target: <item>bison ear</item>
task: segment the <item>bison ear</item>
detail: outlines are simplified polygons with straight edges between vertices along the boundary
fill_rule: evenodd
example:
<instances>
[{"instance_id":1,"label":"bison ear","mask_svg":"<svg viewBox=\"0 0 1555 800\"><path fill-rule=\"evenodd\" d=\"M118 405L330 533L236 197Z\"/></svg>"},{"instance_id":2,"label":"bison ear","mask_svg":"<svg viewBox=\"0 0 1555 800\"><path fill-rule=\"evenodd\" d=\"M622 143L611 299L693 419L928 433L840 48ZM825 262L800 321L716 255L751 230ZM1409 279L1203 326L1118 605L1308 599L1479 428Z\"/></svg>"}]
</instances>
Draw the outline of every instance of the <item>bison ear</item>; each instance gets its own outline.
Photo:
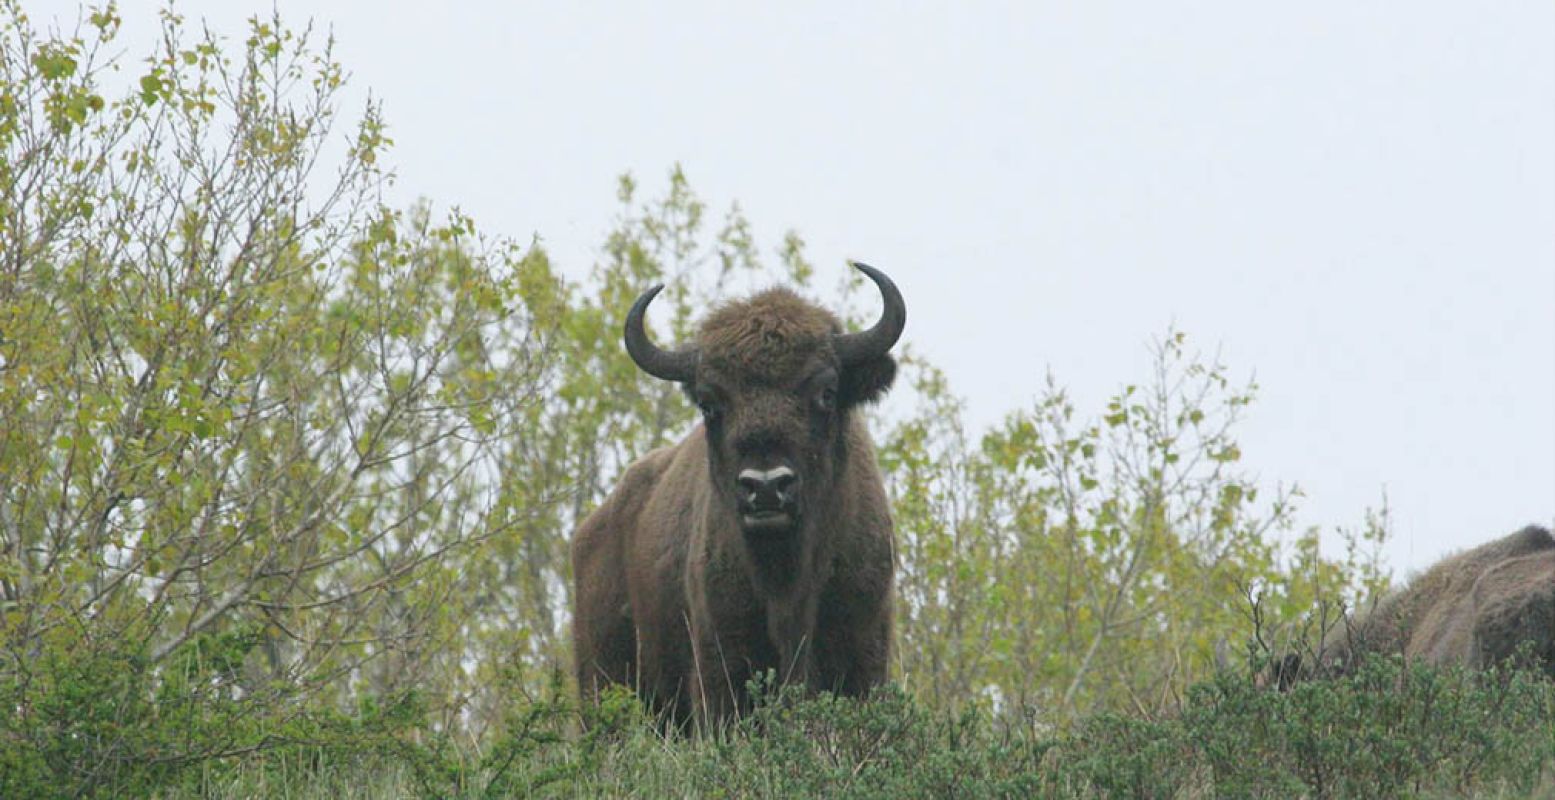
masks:
<instances>
[{"instance_id":1,"label":"bison ear","mask_svg":"<svg viewBox=\"0 0 1555 800\"><path fill-rule=\"evenodd\" d=\"M897 368L896 360L891 355L883 355L848 366L843 370L839 380L838 393L839 405L844 410L860 405L876 402L887 392L893 383Z\"/></svg>"}]
</instances>

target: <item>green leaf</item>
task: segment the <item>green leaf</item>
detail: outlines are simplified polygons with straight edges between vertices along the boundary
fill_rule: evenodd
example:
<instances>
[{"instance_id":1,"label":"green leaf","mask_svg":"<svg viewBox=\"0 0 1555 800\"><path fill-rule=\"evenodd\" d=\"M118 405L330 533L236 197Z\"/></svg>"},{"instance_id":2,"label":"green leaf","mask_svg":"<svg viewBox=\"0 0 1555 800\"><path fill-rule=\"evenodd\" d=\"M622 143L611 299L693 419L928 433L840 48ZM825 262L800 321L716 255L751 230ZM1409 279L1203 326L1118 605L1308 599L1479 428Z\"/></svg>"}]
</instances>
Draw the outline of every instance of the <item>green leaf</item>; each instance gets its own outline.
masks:
<instances>
[{"instance_id":1,"label":"green leaf","mask_svg":"<svg viewBox=\"0 0 1555 800\"><path fill-rule=\"evenodd\" d=\"M51 48L45 48L33 56L33 63L45 80L58 80L73 75L77 67L77 63L75 59L61 52L51 52Z\"/></svg>"},{"instance_id":2,"label":"green leaf","mask_svg":"<svg viewBox=\"0 0 1555 800\"><path fill-rule=\"evenodd\" d=\"M161 97L164 85L159 72L153 72L140 78L139 83L141 91L140 96L143 103L148 107L154 105Z\"/></svg>"}]
</instances>

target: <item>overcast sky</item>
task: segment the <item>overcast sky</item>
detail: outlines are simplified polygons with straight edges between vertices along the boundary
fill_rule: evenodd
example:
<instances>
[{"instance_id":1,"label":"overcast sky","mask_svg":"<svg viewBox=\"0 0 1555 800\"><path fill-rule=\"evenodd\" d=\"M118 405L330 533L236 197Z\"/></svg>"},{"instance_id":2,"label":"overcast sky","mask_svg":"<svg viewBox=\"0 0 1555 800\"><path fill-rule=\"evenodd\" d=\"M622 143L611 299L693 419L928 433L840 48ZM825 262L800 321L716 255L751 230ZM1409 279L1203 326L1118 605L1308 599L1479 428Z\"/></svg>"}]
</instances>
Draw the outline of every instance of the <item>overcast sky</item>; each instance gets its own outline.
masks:
<instances>
[{"instance_id":1,"label":"overcast sky","mask_svg":"<svg viewBox=\"0 0 1555 800\"><path fill-rule=\"evenodd\" d=\"M861 3L726 3L276 2L284 18L332 26L354 90L381 97L394 140L398 199L461 205L486 231L525 239L536 233L573 276L586 273L615 214L615 176L630 170L651 195L676 161L715 210L738 199L770 252L788 227L802 233L828 287L850 257L884 268L901 284L910 306L909 339L947 372L979 429L1034 398L1049 368L1087 409L1124 383L1146 379L1150 341L1173 324L1263 389L1241 434L1246 467L1266 482L1300 482L1305 524L1355 526L1387 490L1396 527L1386 558L1400 572L1555 514L1555 2L1517 2ZM228 0L179 7L240 41L243 19L271 4ZM155 2L123 2L126 48L138 58L154 33ZM75 2L24 2L37 21L74 22Z\"/></svg>"}]
</instances>

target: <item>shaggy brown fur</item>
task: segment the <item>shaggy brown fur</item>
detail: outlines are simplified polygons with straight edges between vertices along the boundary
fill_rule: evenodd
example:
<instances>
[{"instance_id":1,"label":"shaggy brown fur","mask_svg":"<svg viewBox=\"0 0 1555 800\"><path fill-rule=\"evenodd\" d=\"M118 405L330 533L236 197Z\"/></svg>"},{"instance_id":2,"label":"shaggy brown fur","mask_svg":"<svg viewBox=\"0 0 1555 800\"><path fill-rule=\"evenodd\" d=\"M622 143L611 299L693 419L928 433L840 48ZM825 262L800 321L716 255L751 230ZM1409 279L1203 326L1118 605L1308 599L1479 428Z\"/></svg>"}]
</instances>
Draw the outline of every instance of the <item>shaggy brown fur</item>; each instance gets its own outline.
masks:
<instances>
[{"instance_id":1,"label":"shaggy brown fur","mask_svg":"<svg viewBox=\"0 0 1555 800\"><path fill-rule=\"evenodd\" d=\"M1546 528L1530 526L1509 536L1443 560L1382 601L1359 621L1329 634L1320 655L1322 669L1342 673L1352 667L1366 653L1395 654L1441 666L1488 667L1512 657L1523 644L1532 642L1535 660L1555 677L1555 539Z\"/></svg>"},{"instance_id":2,"label":"shaggy brown fur","mask_svg":"<svg viewBox=\"0 0 1555 800\"><path fill-rule=\"evenodd\" d=\"M832 334L841 332L841 325L833 314L809 303L790 290L780 287L768 290L745 301L730 303L706 316L697 338L704 363L749 381L775 383L800 371L806 361L825 349Z\"/></svg>"},{"instance_id":3,"label":"shaggy brown fur","mask_svg":"<svg viewBox=\"0 0 1555 800\"><path fill-rule=\"evenodd\" d=\"M867 430L854 410L889 389L896 363L886 354L847 367L834 354L831 335L841 330L835 316L779 288L715 310L705 319L697 339L701 359L685 389L704 409L704 420L679 444L651 452L629 468L603 505L584 521L574 536L574 655L580 692L587 702L607 683L633 686L654 710L682 727L691 720L714 724L739 712L746 700L745 681L771 669L779 679L856 696L885 680L891 645L894 545L888 503ZM737 510L737 473L789 465L799 474L799 508L789 531L751 530Z\"/></svg>"}]
</instances>

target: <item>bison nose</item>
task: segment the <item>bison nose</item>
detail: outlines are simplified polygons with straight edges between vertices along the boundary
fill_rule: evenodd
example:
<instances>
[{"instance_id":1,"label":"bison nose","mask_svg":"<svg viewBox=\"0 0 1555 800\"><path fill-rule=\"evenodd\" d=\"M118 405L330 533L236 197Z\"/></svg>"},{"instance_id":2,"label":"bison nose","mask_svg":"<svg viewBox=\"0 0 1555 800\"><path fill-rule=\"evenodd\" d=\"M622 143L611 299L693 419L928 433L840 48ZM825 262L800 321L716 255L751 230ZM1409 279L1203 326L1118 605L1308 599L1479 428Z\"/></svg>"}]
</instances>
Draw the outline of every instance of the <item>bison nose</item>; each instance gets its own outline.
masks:
<instances>
[{"instance_id":1,"label":"bison nose","mask_svg":"<svg viewBox=\"0 0 1555 800\"><path fill-rule=\"evenodd\" d=\"M740 491L741 504L746 510L755 511L782 510L791 506L794 501L793 494L798 478L791 468L781 466L768 470L746 469L739 474L737 481Z\"/></svg>"}]
</instances>

